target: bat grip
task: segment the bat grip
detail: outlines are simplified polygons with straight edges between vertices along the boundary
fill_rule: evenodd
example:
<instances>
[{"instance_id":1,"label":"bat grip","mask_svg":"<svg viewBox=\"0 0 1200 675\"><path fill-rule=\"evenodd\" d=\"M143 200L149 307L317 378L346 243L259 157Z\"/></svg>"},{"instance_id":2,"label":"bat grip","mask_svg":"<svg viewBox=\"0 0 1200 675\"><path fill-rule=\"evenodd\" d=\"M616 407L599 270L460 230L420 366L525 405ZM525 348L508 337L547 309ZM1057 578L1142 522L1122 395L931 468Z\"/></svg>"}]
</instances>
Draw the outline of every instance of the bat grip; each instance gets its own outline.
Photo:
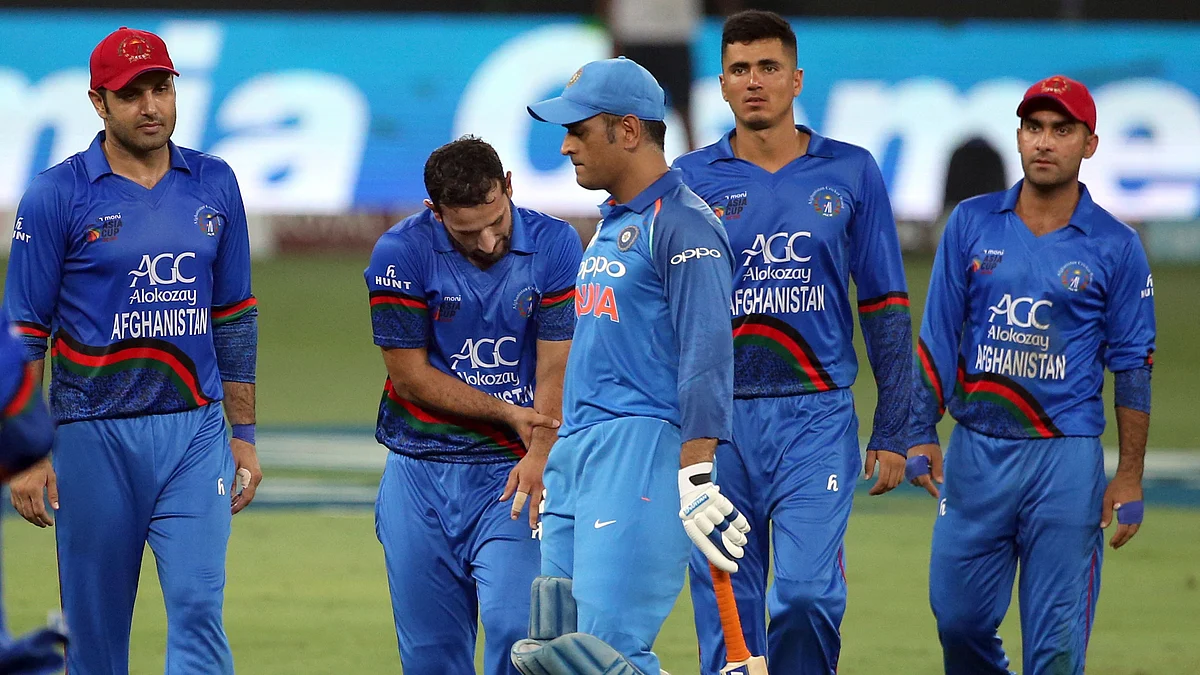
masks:
<instances>
[{"instance_id":1,"label":"bat grip","mask_svg":"<svg viewBox=\"0 0 1200 675\"><path fill-rule=\"evenodd\" d=\"M710 564L710 568L720 621L725 640L728 662L737 662L746 661L752 657L746 644L733 590L730 575Z\"/></svg>"}]
</instances>

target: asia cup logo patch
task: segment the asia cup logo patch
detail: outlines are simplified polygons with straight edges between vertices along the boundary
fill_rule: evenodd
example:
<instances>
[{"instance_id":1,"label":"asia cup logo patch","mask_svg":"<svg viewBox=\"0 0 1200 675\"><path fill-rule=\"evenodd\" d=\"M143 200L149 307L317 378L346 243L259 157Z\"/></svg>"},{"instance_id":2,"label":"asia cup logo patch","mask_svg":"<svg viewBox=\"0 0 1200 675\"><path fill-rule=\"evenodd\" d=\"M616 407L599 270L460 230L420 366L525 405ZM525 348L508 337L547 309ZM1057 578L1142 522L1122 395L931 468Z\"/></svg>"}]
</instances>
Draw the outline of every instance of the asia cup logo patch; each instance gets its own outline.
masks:
<instances>
[{"instance_id":1,"label":"asia cup logo patch","mask_svg":"<svg viewBox=\"0 0 1200 675\"><path fill-rule=\"evenodd\" d=\"M203 233L210 237L216 236L226 223L224 216L211 206L205 205L199 208L195 214L194 221Z\"/></svg>"},{"instance_id":2,"label":"asia cup logo patch","mask_svg":"<svg viewBox=\"0 0 1200 675\"><path fill-rule=\"evenodd\" d=\"M1079 261L1072 261L1063 266L1058 272L1059 279L1062 284L1068 291L1076 292L1085 290L1091 283L1093 278L1093 274L1089 267L1084 263Z\"/></svg>"},{"instance_id":3,"label":"asia cup logo patch","mask_svg":"<svg viewBox=\"0 0 1200 675\"><path fill-rule=\"evenodd\" d=\"M834 217L840 214L844 207L844 202L842 197L838 191L833 188L827 186L823 186L814 191L809 198L808 203L813 209L815 213L824 217Z\"/></svg>"},{"instance_id":4,"label":"asia cup logo patch","mask_svg":"<svg viewBox=\"0 0 1200 675\"><path fill-rule=\"evenodd\" d=\"M748 193L744 191L738 193L727 195L715 204L710 206L710 208L718 219L725 221L739 219L743 210L745 209L748 203Z\"/></svg>"},{"instance_id":5,"label":"asia cup logo patch","mask_svg":"<svg viewBox=\"0 0 1200 675\"><path fill-rule=\"evenodd\" d=\"M529 286L522 289L517 295L513 302L513 306L521 318L527 318L532 315L535 306L537 301L537 293L535 287Z\"/></svg>"},{"instance_id":6,"label":"asia cup logo patch","mask_svg":"<svg viewBox=\"0 0 1200 675\"><path fill-rule=\"evenodd\" d=\"M1004 249L984 249L982 256L973 259L971 265L971 271L980 274L992 274L995 269L1003 259Z\"/></svg>"},{"instance_id":7,"label":"asia cup logo patch","mask_svg":"<svg viewBox=\"0 0 1200 675\"><path fill-rule=\"evenodd\" d=\"M637 226L631 224L620 231L617 240L617 247L622 252L626 252L631 249L638 237L640 232Z\"/></svg>"},{"instance_id":8,"label":"asia cup logo patch","mask_svg":"<svg viewBox=\"0 0 1200 675\"><path fill-rule=\"evenodd\" d=\"M96 223L85 231L85 243L106 242L110 242L116 239L123 225L121 214L108 215L97 218Z\"/></svg>"}]
</instances>

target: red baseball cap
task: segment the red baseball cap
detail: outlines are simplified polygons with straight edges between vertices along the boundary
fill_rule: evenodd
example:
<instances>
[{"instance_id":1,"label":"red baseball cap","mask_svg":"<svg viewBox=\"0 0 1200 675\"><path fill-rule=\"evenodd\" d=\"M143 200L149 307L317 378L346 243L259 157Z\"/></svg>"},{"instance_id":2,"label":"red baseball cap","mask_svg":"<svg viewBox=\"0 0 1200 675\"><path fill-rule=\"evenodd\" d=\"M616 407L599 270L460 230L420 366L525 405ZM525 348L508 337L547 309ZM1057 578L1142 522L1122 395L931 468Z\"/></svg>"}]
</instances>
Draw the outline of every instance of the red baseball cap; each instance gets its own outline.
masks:
<instances>
[{"instance_id":1,"label":"red baseball cap","mask_svg":"<svg viewBox=\"0 0 1200 675\"><path fill-rule=\"evenodd\" d=\"M1087 88L1082 83L1060 75L1055 75L1037 82L1027 90L1021 103L1017 109L1017 116L1024 118L1031 102L1041 100L1054 101L1068 114L1086 125L1090 131L1095 132L1097 112L1094 101Z\"/></svg>"},{"instance_id":2,"label":"red baseball cap","mask_svg":"<svg viewBox=\"0 0 1200 675\"><path fill-rule=\"evenodd\" d=\"M133 79L146 72L159 70L166 71L178 76L163 40L152 32L131 29L123 26L102 40L94 49L90 58L91 90L97 90L102 88L115 91L124 87Z\"/></svg>"}]
</instances>

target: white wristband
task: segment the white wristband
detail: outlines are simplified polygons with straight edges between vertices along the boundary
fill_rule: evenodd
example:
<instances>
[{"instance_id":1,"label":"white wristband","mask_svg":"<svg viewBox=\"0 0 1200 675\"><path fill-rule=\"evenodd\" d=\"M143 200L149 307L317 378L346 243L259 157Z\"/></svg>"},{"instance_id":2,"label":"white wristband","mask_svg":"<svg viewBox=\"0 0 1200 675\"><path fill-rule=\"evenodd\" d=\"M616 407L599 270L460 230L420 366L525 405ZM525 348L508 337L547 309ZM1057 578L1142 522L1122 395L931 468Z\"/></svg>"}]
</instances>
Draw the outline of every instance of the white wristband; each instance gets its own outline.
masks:
<instances>
[{"instance_id":1,"label":"white wristband","mask_svg":"<svg viewBox=\"0 0 1200 675\"><path fill-rule=\"evenodd\" d=\"M678 480L679 494L683 496L696 489L701 485L712 482L711 477L713 466L713 462L701 462L681 468L678 473ZM693 481L693 477L701 479L699 483Z\"/></svg>"}]
</instances>

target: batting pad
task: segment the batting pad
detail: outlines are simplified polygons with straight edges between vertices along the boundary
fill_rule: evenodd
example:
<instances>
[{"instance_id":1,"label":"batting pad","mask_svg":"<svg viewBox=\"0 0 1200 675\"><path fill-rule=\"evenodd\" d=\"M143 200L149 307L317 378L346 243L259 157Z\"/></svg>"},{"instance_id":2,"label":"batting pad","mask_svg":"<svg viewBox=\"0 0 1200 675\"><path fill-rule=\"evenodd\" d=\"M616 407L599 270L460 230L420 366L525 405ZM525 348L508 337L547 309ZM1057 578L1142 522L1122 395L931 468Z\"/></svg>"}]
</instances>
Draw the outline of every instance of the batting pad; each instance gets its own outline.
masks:
<instances>
[{"instance_id":1,"label":"batting pad","mask_svg":"<svg viewBox=\"0 0 1200 675\"><path fill-rule=\"evenodd\" d=\"M577 631L577 610L572 591L572 580L568 578L545 576L538 576L533 582L531 588L531 607L529 623L529 638L533 640L552 640Z\"/></svg>"},{"instance_id":2,"label":"batting pad","mask_svg":"<svg viewBox=\"0 0 1200 675\"><path fill-rule=\"evenodd\" d=\"M523 675L645 675L608 644L589 634L573 632L547 642L528 639L517 642L511 652L511 660Z\"/></svg>"}]
</instances>

